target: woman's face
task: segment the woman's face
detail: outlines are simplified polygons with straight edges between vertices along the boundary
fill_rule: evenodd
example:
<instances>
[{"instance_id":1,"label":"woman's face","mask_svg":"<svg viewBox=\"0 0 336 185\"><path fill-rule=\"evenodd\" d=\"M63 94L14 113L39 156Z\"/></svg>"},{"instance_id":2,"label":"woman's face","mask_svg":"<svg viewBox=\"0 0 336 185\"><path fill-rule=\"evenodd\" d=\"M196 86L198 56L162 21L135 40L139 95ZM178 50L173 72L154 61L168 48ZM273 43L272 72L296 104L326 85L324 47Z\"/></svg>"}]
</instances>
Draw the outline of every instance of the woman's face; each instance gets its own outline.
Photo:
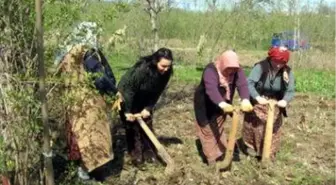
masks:
<instances>
[{"instance_id":1,"label":"woman's face","mask_svg":"<svg viewBox=\"0 0 336 185\"><path fill-rule=\"evenodd\" d=\"M161 58L159 62L157 64L157 68L160 74L163 74L169 70L172 64L172 61L164 58Z\"/></svg>"},{"instance_id":2,"label":"woman's face","mask_svg":"<svg viewBox=\"0 0 336 185\"><path fill-rule=\"evenodd\" d=\"M271 63L273 68L276 70L280 70L282 68L287 64L283 63L277 63L272 61Z\"/></svg>"},{"instance_id":3,"label":"woman's face","mask_svg":"<svg viewBox=\"0 0 336 185\"><path fill-rule=\"evenodd\" d=\"M238 71L238 68L227 68L223 71L223 75L225 76L229 76L233 74Z\"/></svg>"}]
</instances>

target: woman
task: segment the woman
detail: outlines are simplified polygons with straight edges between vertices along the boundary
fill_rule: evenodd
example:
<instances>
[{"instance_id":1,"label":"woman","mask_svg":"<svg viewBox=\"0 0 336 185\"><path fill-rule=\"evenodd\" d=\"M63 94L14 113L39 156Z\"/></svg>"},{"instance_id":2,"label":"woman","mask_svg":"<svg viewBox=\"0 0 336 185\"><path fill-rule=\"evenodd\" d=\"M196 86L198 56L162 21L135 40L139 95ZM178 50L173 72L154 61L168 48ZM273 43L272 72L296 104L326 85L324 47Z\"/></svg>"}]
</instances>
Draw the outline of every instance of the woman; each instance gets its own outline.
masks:
<instances>
[{"instance_id":1,"label":"woman","mask_svg":"<svg viewBox=\"0 0 336 185\"><path fill-rule=\"evenodd\" d=\"M200 85L197 88L194 95L194 109L197 122L196 125L197 135L201 141L203 153L205 154L207 161L209 165L214 165L218 159L220 159L224 155L227 142L224 130L224 124L227 114L230 114L233 110L232 104L235 88L238 88L239 95L242 100L241 105L241 109L244 111L251 111L252 107L251 103L249 101L249 96L246 77L243 70L240 66L237 54L233 51L229 50L224 52L213 62L207 65L203 73Z\"/></svg>"},{"instance_id":2,"label":"woman","mask_svg":"<svg viewBox=\"0 0 336 185\"><path fill-rule=\"evenodd\" d=\"M103 71L102 66L97 64L101 62L97 59L103 57L101 52L94 54L91 49L84 45L75 45L65 56L59 67L61 75L65 81L64 101L65 103L64 107L67 136L68 152L68 159L73 161L79 165L78 170L78 175L80 179L87 180L93 175L97 180L102 180L100 167L101 167L113 159L112 142L110 127L110 121L107 113L108 107L102 93L113 94L114 91L112 86L108 86L109 88L100 89L100 86L95 82L104 82L99 79L101 78L87 79L87 72L96 72L94 71L90 71L90 66L95 66L96 71ZM109 73L109 77L115 79L113 75ZM94 84L97 85L93 88L92 88Z\"/></svg>"},{"instance_id":3,"label":"woman","mask_svg":"<svg viewBox=\"0 0 336 185\"><path fill-rule=\"evenodd\" d=\"M152 125L152 121L153 109L159 98L166 86L173 72L173 56L171 50L165 48L161 48L150 56L141 57L137 63L123 75L118 85L118 89L123 99L121 105L120 116L122 121L126 127L126 132L128 151L131 156L133 164L138 165L142 164L146 160L150 162L155 162L155 154L153 150L153 147L149 139L136 121L136 114L140 114L151 130L153 130Z\"/></svg>"},{"instance_id":4,"label":"woman","mask_svg":"<svg viewBox=\"0 0 336 185\"><path fill-rule=\"evenodd\" d=\"M275 117L271 149L271 159L274 160L276 153L279 149L281 132L282 118L282 114L286 116L286 112L285 109L289 101L291 101L294 96L294 77L291 70L287 64L289 60L290 52L284 47L274 47L269 50L267 59L256 64L249 75L248 82L248 86L252 101L254 105L254 111L245 115L243 131L243 140L248 148L248 152L260 157L262 152L264 134L267 117L268 101L271 99L277 100L277 104L275 112Z\"/></svg>"}]
</instances>

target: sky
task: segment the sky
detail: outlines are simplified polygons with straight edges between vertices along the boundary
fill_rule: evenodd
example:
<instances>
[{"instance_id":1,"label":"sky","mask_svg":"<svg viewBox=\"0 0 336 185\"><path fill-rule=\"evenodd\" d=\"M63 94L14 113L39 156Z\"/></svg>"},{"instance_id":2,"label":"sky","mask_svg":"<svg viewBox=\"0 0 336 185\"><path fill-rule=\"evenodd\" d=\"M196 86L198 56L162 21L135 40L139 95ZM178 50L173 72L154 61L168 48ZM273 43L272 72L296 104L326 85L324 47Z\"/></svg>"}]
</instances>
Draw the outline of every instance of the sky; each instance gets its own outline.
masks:
<instances>
[{"instance_id":1,"label":"sky","mask_svg":"<svg viewBox=\"0 0 336 185\"><path fill-rule=\"evenodd\" d=\"M206 10L208 7L206 1L207 0L196 0L196 4L195 5L195 0L173 0L176 7L186 9L195 11L200 10L198 11ZM219 8L221 8L225 6L228 7L232 6L235 2L239 2L236 0L218 0L219 4ZM308 4L309 2L309 4L312 8L317 6L319 4L320 0L300 0L298 1L302 4L300 5ZM330 6L335 7L335 0L324 0L324 3Z\"/></svg>"},{"instance_id":2,"label":"sky","mask_svg":"<svg viewBox=\"0 0 336 185\"><path fill-rule=\"evenodd\" d=\"M206 0L172 0L173 2L173 6L175 7L193 11L203 11L208 9L208 4L207 6ZM222 8L225 6L226 8L231 7L233 6L235 2L239 2L241 0L217 0L218 2L218 8ZM306 4L309 4L311 8L317 7L321 0L298 0L302 6ZM336 2L335 0L323 0L324 3L330 6L335 8ZM104 0L107 1L119 1L117 0ZM127 0L129 1L127 2L133 1L131 0ZM277 0L280 1L284 1L282 0ZM304 10L306 9L301 9Z\"/></svg>"}]
</instances>

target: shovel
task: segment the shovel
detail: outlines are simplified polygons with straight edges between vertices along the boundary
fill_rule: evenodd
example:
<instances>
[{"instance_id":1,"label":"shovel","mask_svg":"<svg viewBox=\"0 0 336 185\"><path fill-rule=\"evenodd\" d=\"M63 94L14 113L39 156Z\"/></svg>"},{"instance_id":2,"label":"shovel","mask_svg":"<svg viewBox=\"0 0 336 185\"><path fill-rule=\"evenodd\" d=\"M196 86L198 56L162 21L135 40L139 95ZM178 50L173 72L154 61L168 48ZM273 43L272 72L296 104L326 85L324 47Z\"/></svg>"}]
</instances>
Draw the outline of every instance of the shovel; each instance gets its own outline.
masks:
<instances>
[{"instance_id":1,"label":"shovel","mask_svg":"<svg viewBox=\"0 0 336 185\"><path fill-rule=\"evenodd\" d=\"M136 118L141 127L144 131L153 144L157 150L159 155L167 165L165 171L166 174L169 174L173 172L174 170L174 162L170 155L168 153L163 146L158 140L153 133L149 128L145 122L143 120L140 114L135 114Z\"/></svg>"},{"instance_id":2,"label":"shovel","mask_svg":"<svg viewBox=\"0 0 336 185\"><path fill-rule=\"evenodd\" d=\"M265 132L263 148L262 155L262 164L266 165L270 160L271 148L272 140L273 128L274 120L274 116L276 101L272 100L270 100L269 103L267 120Z\"/></svg>"},{"instance_id":3,"label":"shovel","mask_svg":"<svg viewBox=\"0 0 336 185\"><path fill-rule=\"evenodd\" d=\"M218 164L218 167L220 171L226 171L230 170L231 164L233 157L234 148L236 140L236 135L238 127L239 119L239 113L240 109L239 108L235 108L233 112L233 115L231 129L229 135L229 139L228 144L226 148L225 157L223 161Z\"/></svg>"}]
</instances>

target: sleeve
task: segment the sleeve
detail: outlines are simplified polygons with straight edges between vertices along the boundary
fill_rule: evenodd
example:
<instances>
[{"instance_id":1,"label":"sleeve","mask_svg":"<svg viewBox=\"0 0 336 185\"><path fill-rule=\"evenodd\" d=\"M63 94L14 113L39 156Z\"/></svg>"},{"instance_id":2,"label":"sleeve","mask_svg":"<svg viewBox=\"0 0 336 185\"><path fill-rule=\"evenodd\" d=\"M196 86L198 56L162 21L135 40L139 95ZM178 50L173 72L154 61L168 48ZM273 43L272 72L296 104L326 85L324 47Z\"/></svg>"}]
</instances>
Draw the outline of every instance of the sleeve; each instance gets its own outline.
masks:
<instances>
[{"instance_id":1,"label":"sleeve","mask_svg":"<svg viewBox=\"0 0 336 185\"><path fill-rule=\"evenodd\" d=\"M117 93L117 88L116 88L114 83L112 82L111 82L110 78L106 77L108 76L105 76L105 75L101 77L96 79L94 82L94 83L96 87L101 93L113 96L114 95Z\"/></svg>"},{"instance_id":2,"label":"sleeve","mask_svg":"<svg viewBox=\"0 0 336 185\"><path fill-rule=\"evenodd\" d=\"M295 92L295 79L294 75L292 71L290 71L289 74L289 81L287 89L284 95L284 98L283 99L288 102L292 100L294 96Z\"/></svg>"},{"instance_id":3,"label":"sleeve","mask_svg":"<svg viewBox=\"0 0 336 185\"><path fill-rule=\"evenodd\" d=\"M149 111L152 112L154 108L155 105L159 99L162 93L166 87L169 81L170 77L168 77L158 88L155 95L151 98L148 104L145 108Z\"/></svg>"},{"instance_id":4,"label":"sleeve","mask_svg":"<svg viewBox=\"0 0 336 185\"><path fill-rule=\"evenodd\" d=\"M118 89L122 95L123 96L124 106L124 112L127 113L131 113L134 97L137 92L138 91L141 84L144 79L144 75L140 75L144 73L141 68L141 66L136 66L127 71L127 72L121 79L118 85Z\"/></svg>"},{"instance_id":5,"label":"sleeve","mask_svg":"<svg viewBox=\"0 0 336 185\"><path fill-rule=\"evenodd\" d=\"M215 73L217 72L210 68L207 68L204 72L203 77L205 88L205 92L208 96L212 102L218 105L219 103L224 101L224 99L220 92L219 93L218 87L219 83L218 74Z\"/></svg>"},{"instance_id":6,"label":"sleeve","mask_svg":"<svg viewBox=\"0 0 336 185\"><path fill-rule=\"evenodd\" d=\"M248 86L247 79L242 68L241 67L238 71L237 77L237 81L236 84L239 95L241 99L249 99L249 91Z\"/></svg>"},{"instance_id":7,"label":"sleeve","mask_svg":"<svg viewBox=\"0 0 336 185\"><path fill-rule=\"evenodd\" d=\"M259 64L257 64L252 70L250 73L250 74L247 80L248 84L248 89L251 96L251 97L255 99L255 98L260 95L259 94L256 89L255 86L256 83L260 80L262 73L261 65Z\"/></svg>"}]
</instances>

